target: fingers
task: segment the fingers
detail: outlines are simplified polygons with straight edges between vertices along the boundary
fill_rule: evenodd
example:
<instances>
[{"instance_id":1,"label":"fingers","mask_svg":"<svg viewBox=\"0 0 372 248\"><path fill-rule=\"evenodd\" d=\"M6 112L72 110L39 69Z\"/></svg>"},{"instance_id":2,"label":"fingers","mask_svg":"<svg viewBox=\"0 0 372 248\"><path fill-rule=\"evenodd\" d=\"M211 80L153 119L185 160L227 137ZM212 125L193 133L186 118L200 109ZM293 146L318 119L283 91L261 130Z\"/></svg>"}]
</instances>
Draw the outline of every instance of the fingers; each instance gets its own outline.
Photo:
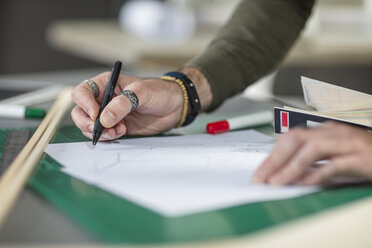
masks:
<instances>
[{"instance_id":1,"label":"fingers","mask_svg":"<svg viewBox=\"0 0 372 248\"><path fill-rule=\"evenodd\" d=\"M324 159L340 154L346 153L351 150L348 143L341 145L339 144L342 143L337 136L331 138L325 135L320 135L315 134L315 137L310 137L308 141L303 145L298 150L281 168L275 175L270 177L269 182L274 185L282 185L292 183L294 182L308 171L309 167L318 161ZM307 132L310 133L316 133L314 132Z\"/></svg>"},{"instance_id":2,"label":"fingers","mask_svg":"<svg viewBox=\"0 0 372 248\"><path fill-rule=\"evenodd\" d=\"M79 106L75 106L71 112L71 116L73 120L76 125L82 132L85 136L91 139L92 139L92 135L94 126L94 121L92 121L89 117ZM123 122L119 122L118 124L111 128L107 129L104 130L100 138L100 141L112 140L118 138L122 136L126 133L126 127L124 123Z\"/></svg>"},{"instance_id":3,"label":"fingers","mask_svg":"<svg viewBox=\"0 0 372 248\"><path fill-rule=\"evenodd\" d=\"M308 135L301 130L293 130L293 131L282 135L278 140L275 145L271 153L267 159L263 163L257 171L255 172L254 179L257 182L265 182L287 162L294 155L307 139Z\"/></svg>"},{"instance_id":4,"label":"fingers","mask_svg":"<svg viewBox=\"0 0 372 248\"><path fill-rule=\"evenodd\" d=\"M118 95L111 100L109 104L105 107L101 114L100 119L101 124L106 128L109 128L114 126L122 120L131 112L132 106L131 102L127 96L123 95ZM125 87L125 90L130 90L136 94L138 99L139 104L136 108L141 108L141 104L148 102L147 97L149 95L149 91L146 88L146 84L142 82L134 82Z\"/></svg>"},{"instance_id":5,"label":"fingers","mask_svg":"<svg viewBox=\"0 0 372 248\"><path fill-rule=\"evenodd\" d=\"M356 153L354 154L339 156L330 160L329 163L325 164L309 173L300 180L298 184L307 185L311 185L323 183L336 176L358 176L369 179L372 179L372 162L370 159L366 160L362 154Z\"/></svg>"},{"instance_id":6,"label":"fingers","mask_svg":"<svg viewBox=\"0 0 372 248\"><path fill-rule=\"evenodd\" d=\"M102 102L106 88L108 82L111 74L111 72L107 72L99 74L91 79L97 86L99 90L98 98L94 98L94 94L90 86L85 83L80 84L73 89L71 96L73 101L84 110L91 119L94 120L97 118L99 110L99 103ZM117 86L115 89L115 94L118 95L123 88L127 85L138 79L137 77L130 76L121 74L119 77Z\"/></svg>"},{"instance_id":7,"label":"fingers","mask_svg":"<svg viewBox=\"0 0 372 248\"><path fill-rule=\"evenodd\" d=\"M126 129L125 124L121 123L118 123L115 127L107 129L104 129L100 137L99 141L104 141L113 140L121 137L126 134ZM90 139L92 139L93 133L90 131L82 131L83 135Z\"/></svg>"},{"instance_id":8,"label":"fingers","mask_svg":"<svg viewBox=\"0 0 372 248\"><path fill-rule=\"evenodd\" d=\"M102 125L106 128L109 128L114 126L130 113L131 109L131 104L129 100L126 96L120 95L115 97L114 97L109 104L105 107L100 116L100 121Z\"/></svg>"},{"instance_id":9,"label":"fingers","mask_svg":"<svg viewBox=\"0 0 372 248\"><path fill-rule=\"evenodd\" d=\"M76 125L83 133L86 137L91 138L95 121L98 115L99 111L99 106L103 99L107 83L110 77L111 72L106 72L98 75L92 78L91 80L96 83L99 90L98 98L94 98L94 94L93 91L88 84L84 83L80 84L73 90L71 95L72 99L77 105L71 112L71 116L73 120ZM117 138L125 134L126 132L126 127L124 123L119 120L115 120L115 124L109 125L109 128L105 129L102 134L100 140L109 140ZM118 95L125 86L131 83L139 78L135 77L126 75L120 75L117 86L114 94Z\"/></svg>"},{"instance_id":10,"label":"fingers","mask_svg":"<svg viewBox=\"0 0 372 248\"><path fill-rule=\"evenodd\" d=\"M95 98L94 97L92 89L86 84L84 83L79 85L72 91L71 96L73 101L89 116L91 120L95 120L97 118L99 110L99 106Z\"/></svg>"},{"instance_id":11,"label":"fingers","mask_svg":"<svg viewBox=\"0 0 372 248\"><path fill-rule=\"evenodd\" d=\"M105 128L115 130L116 135L127 133L144 135L155 134L168 130L175 127L182 115L183 103L183 96L182 91L178 84L160 79L150 79L142 80L138 78L125 75L120 75L118 83L119 87L115 89L114 97L104 109L100 116L100 121ZM98 105L103 97L104 90L101 86L98 99L93 99L93 95L92 91L88 85L80 85L75 90L73 97L75 101L82 110L73 110L74 121L81 130L89 137L91 123L87 120L87 116L94 121L99 111ZM118 94L123 90L131 90L136 94L139 104L134 113L130 114L133 106L127 96ZM102 74L92 79L98 85L105 85ZM108 72L107 78L111 75ZM125 125L120 123L125 121ZM115 135L111 135L111 140ZM80 112L85 112L85 115Z\"/></svg>"},{"instance_id":12,"label":"fingers","mask_svg":"<svg viewBox=\"0 0 372 248\"><path fill-rule=\"evenodd\" d=\"M372 143L371 134L368 138L368 132L344 125L331 123L317 128L291 131L285 134L280 137L271 153L256 172L254 176L255 181L262 182L266 182L276 185L281 185L302 182L308 184L318 183L330 177L339 173L347 173L349 174L359 172L360 175L372 175L372 155L369 155L372 147ZM329 159L333 163L321 166L319 170L310 171L311 168L318 160ZM342 160L345 156L358 153L360 158L347 159ZM360 160L364 157L364 163ZM345 165L349 163L351 167ZM368 166L360 166L368 164Z\"/></svg>"},{"instance_id":13,"label":"fingers","mask_svg":"<svg viewBox=\"0 0 372 248\"><path fill-rule=\"evenodd\" d=\"M113 140L119 137L116 137L115 130L114 132L112 128L111 130L105 130L102 134L99 139L99 141L106 141ZM82 131L83 135L92 140L93 135L92 132L86 132Z\"/></svg>"},{"instance_id":14,"label":"fingers","mask_svg":"<svg viewBox=\"0 0 372 248\"><path fill-rule=\"evenodd\" d=\"M93 132L94 122L86 113L80 106L75 106L71 112L71 115L72 119L77 127L84 132Z\"/></svg>"}]
</instances>

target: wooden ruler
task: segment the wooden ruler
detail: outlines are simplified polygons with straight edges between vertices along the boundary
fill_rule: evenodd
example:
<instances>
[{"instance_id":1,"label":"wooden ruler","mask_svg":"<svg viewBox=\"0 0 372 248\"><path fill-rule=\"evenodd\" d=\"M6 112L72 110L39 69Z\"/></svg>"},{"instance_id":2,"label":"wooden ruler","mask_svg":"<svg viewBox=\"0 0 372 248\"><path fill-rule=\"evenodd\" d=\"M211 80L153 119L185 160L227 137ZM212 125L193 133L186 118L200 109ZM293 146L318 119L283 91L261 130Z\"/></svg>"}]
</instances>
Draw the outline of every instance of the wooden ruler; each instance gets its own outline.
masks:
<instances>
[{"instance_id":1,"label":"wooden ruler","mask_svg":"<svg viewBox=\"0 0 372 248\"><path fill-rule=\"evenodd\" d=\"M10 165L0 179L0 227L1 227L9 211L16 200L31 173L39 160L51 138L52 138L56 130L63 119L66 113L71 109L72 103L70 96L72 87L65 87L60 93L49 111L29 141L19 154Z\"/></svg>"}]
</instances>

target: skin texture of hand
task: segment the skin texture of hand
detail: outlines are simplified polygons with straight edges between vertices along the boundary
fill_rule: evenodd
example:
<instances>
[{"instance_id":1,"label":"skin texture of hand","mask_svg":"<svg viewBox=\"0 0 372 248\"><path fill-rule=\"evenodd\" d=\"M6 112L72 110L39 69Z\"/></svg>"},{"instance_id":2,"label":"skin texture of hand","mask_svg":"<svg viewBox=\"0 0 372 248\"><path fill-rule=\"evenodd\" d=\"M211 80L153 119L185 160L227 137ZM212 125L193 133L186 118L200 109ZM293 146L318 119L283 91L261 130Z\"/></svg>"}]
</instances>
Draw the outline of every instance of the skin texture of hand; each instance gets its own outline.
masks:
<instances>
[{"instance_id":1,"label":"skin texture of hand","mask_svg":"<svg viewBox=\"0 0 372 248\"><path fill-rule=\"evenodd\" d=\"M177 84L158 79L143 79L136 77L120 74L116 89L112 100L101 113L100 121L105 128L101 136L101 140L113 140L126 134L133 135L149 135L159 133L173 128L177 123L181 115L183 100L182 92ZM72 91L72 99L77 104L71 113L72 118L78 128L80 128L85 136L91 139L95 120L98 115L100 105L102 101L106 86L111 73L107 72L92 78L99 88L99 95L96 100L91 89L87 84L80 84ZM127 97L119 94L124 89L131 90L136 94L139 100L139 104L136 110L130 113L131 103Z\"/></svg>"},{"instance_id":2,"label":"skin texture of hand","mask_svg":"<svg viewBox=\"0 0 372 248\"><path fill-rule=\"evenodd\" d=\"M342 124L332 123L327 124L311 129L301 129L293 130L281 136L276 143L270 155L257 170L254 176L254 181L276 185L297 184L309 185L325 183L334 176L341 176L348 175L361 177L367 179L372 180L372 133L365 130ZM325 164L318 165L314 165L317 161L326 160Z\"/></svg>"},{"instance_id":3,"label":"skin texture of hand","mask_svg":"<svg viewBox=\"0 0 372 248\"><path fill-rule=\"evenodd\" d=\"M149 135L161 133L175 127L180 120L183 106L183 96L182 91L178 84L160 79L144 79L137 77L120 74L113 98L101 113L100 119L101 123L105 128L101 136L100 141L116 139L126 134L131 135ZM107 83L112 72L107 72L98 75L92 79L97 85L99 89L99 96L95 99L91 88L86 84L81 84L75 87L72 93L72 99L76 104L71 113L73 121L86 137L92 139L92 134L95 121L98 115L100 105L102 101ZM186 68L183 72L193 80L199 95L203 109L207 107L212 100L210 87L207 81L202 81L199 70L192 68ZM131 103L127 97L119 94L122 90L132 90L137 96L139 100L139 104L135 111L131 112Z\"/></svg>"}]
</instances>

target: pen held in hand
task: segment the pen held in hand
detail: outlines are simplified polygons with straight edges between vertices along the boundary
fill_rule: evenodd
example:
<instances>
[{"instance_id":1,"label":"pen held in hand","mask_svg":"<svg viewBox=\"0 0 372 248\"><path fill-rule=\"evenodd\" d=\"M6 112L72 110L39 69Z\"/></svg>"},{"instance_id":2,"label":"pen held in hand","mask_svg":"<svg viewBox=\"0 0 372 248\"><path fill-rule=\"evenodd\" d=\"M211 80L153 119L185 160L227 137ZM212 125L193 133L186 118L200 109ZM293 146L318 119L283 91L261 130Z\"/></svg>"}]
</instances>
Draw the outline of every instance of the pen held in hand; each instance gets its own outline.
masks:
<instances>
[{"instance_id":1,"label":"pen held in hand","mask_svg":"<svg viewBox=\"0 0 372 248\"><path fill-rule=\"evenodd\" d=\"M110 79L107 85L102 104L99 110L99 113L95 122L94 128L93 131L93 137L92 142L93 146L95 146L99 139L104 129L100 121L100 116L103 110L111 100L119 77L122 65L121 61L116 61L113 69L111 75Z\"/></svg>"}]
</instances>

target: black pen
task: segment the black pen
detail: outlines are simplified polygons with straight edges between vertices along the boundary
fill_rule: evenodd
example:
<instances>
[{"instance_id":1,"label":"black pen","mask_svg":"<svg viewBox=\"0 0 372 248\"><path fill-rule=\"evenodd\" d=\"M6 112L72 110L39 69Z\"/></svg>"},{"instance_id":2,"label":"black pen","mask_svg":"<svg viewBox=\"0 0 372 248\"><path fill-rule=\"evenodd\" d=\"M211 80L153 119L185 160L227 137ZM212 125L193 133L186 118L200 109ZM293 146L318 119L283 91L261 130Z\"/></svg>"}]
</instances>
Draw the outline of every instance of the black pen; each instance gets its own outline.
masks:
<instances>
[{"instance_id":1,"label":"black pen","mask_svg":"<svg viewBox=\"0 0 372 248\"><path fill-rule=\"evenodd\" d=\"M119 75L121 70L122 64L120 61L116 61L113 69L111 75L110 79L107 85L105 93L101 107L100 107L98 115L96 120L95 123L93 131L93 137L92 141L93 147L95 146L99 139L101 135L104 128L101 123L100 121L100 117L101 113L103 110L111 100L116 86Z\"/></svg>"}]
</instances>

